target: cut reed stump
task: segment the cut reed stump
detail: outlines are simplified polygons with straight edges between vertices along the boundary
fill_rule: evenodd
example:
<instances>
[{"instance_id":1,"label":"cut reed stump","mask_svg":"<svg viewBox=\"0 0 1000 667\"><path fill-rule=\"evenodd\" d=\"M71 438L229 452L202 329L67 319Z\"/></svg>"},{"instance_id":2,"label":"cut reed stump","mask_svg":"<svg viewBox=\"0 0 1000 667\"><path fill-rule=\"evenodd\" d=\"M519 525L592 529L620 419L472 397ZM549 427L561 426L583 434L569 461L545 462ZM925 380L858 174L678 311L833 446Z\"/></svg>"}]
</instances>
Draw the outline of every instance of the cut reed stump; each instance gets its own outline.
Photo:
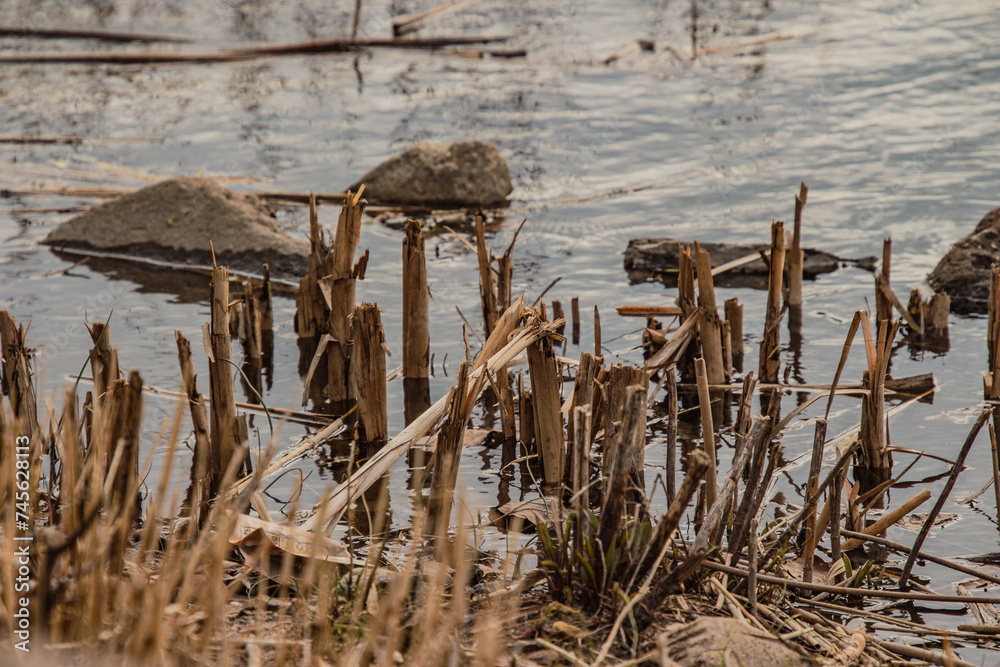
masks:
<instances>
[{"instance_id":1,"label":"cut reed stump","mask_svg":"<svg viewBox=\"0 0 1000 667\"><path fill-rule=\"evenodd\" d=\"M469 363L465 360L460 364L456 386L450 393L450 403L447 416L438 433L437 443L432 460L433 473L428 510L430 523L429 527L438 538L442 539L447 535L453 498L456 485L466 423L470 417L475 395L470 395Z\"/></svg>"},{"instance_id":2,"label":"cut reed stump","mask_svg":"<svg viewBox=\"0 0 1000 667\"><path fill-rule=\"evenodd\" d=\"M765 315L765 326L760 347L760 355L758 375L761 383L777 383L779 379L780 357L780 332L782 280L785 252L783 222L777 221L772 224L772 236L767 307Z\"/></svg>"},{"instance_id":3,"label":"cut reed stump","mask_svg":"<svg viewBox=\"0 0 1000 667\"><path fill-rule=\"evenodd\" d=\"M425 244L419 220L410 219L407 223L402 249L402 291L403 325L402 335L403 347L404 409L405 422L409 423L430 407L429 374L430 321L429 316L429 289L427 283Z\"/></svg>"},{"instance_id":4,"label":"cut reed stump","mask_svg":"<svg viewBox=\"0 0 1000 667\"><path fill-rule=\"evenodd\" d=\"M212 486L209 462L210 453L209 426L208 415L204 400L198 389L192 358L190 341L182 335L179 330L175 330L175 336L178 352L178 359L181 369L183 391L187 399L194 433L194 451L193 460L190 470L190 485L180 514L192 517L191 525L197 527L202 525L207 516L211 499L210 490Z\"/></svg>"},{"instance_id":5,"label":"cut reed stump","mask_svg":"<svg viewBox=\"0 0 1000 667\"><path fill-rule=\"evenodd\" d=\"M717 384L729 381L724 359L722 337L723 327L718 315L712 274L710 253L701 248L697 241L694 245L697 270L699 309L699 331L706 370L709 384Z\"/></svg>"},{"instance_id":6,"label":"cut reed stump","mask_svg":"<svg viewBox=\"0 0 1000 667\"><path fill-rule=\"evenodd\" d=\"M352 338L351 355L352 391L357 397L359 441L376 448L384 444L388 438L386 386L386 357L384 333L377 304L363 303L355 309L352 319Z\"/></svg>"},{"instance_id":7,"label":"cut reed stump","mask_svg":"<svg viewBox=\"0 0 1000 667\"><path fill-rule=\"evenodd\" d=\"M794 223L791 245L789 249L785 260L788 273L788 304L790 308L801 308L803 304L803 297L802 292L804 255L801 244L802 213L807 200L808 188L803 181L800 185L800 192L795 198Z\"/></svg>"},{"instance_id":8,"label":"cut reed stump","mask_svg":"<svg viewBox=\"0 0 1000 667\"><path fill-rule=\"evenodd\" d=\"M546 337L538 340L527 349L532 392L532 404L535 436L537 440L538 453L542 463L544 484L549 489L559 488L564 476L565 454L559 380L551 337ZM534 315L528 321L544 322L538 316Z\"/></svg>"},{"instance_id":9,"label":"cut reed stump","mask_svg":"<svg viewBox=\"0 0 1000 667\"><path fill-rule=\"evenodd\" d=\"M861 484L862 493L869 491L888 481L892 475L892 459L886 440L884 405L886 375L892 351L892 345L899 328L899 321L880 323L878 336L873 341L867 314L863 314L861 320L867 353L868 369L863 373L862 386L870 391L862 397L862 413L858 438L861 443L855 468L855 477Z\"/></svg>"},{"instance_id":10,"label":"cut reed stump","mask_svg":"<svg viewBox=\"0 0 1000 667\"><path fill-rule=\"evenodd\" d=\"M235 401L235 392L229 320L229 273L227 267L217 267L213 270L211 302L211 324L203 326L203 333L206 343L206 352L209 358L210 389L211 405L209 470L212 482L211 495L215 496L219 490L218 486L240 444Z\"/></svg>"},{"instance_id":11,"label":"cut reed stump","mask_svg":"<svg viewBox=\"0 0 1000 667\"><path fill-rule=\"evenodd\" d=\"M355 264L354 257L360 238L363 211L367 204L361 197L364 189L362 185L357 194L345 200L338 222L330 264L330 273L321 278L321 287L329 286L329 314L326 331L332 338L328 346L328 398L333 406L344 406L355 397L351 385L350 361L351 355L352 330L350 318L355 309L355 293L356 281L364 278L368 257L367 250Z\"/></svg>"}]
</instances>

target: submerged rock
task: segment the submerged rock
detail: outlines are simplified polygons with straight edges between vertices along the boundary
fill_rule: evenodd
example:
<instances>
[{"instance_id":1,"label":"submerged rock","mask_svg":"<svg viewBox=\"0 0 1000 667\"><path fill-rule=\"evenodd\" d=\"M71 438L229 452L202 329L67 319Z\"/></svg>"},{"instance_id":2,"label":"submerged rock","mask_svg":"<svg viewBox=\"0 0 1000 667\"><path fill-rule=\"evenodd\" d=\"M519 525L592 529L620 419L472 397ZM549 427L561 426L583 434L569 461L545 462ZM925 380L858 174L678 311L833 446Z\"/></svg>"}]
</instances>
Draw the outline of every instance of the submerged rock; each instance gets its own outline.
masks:
<instances>
[{"instance_id":1,"label":"submerged rock","mask_svg":"<svg viewBox=\"0 0 1000 667\"><path fill-rule=\"evenodd\" d=\"M462 141L447 145L431 142L422 142L387 160L370 171L349 188L354 192L364 183L366 198L374 202L435 207L490 207L504 205L512 189L509 172L503 157L494 144L478 141Z\"/></svg>"},{"instance_id":2,"label":"submerged rock","mask_svg":"<svg viewBox=\"0 0 1000 667\"><path fill-rule=\"evenodd\" d=\"M678 239L663 237L631 239L625 252L624 266L632 282L659 280L669 285L675 285L679 262ZM759 254L770 250L770 244L700 243L701 248L710 253L712 268L752 255L758 255L756 259L720 274L716 279L716 284L722 286L742 286L766 289L768 278L768 266ZM803 275L807 278L813 278L820 274L836 271L842 263L849 263L872 271L876 261L874 257L855 260L842 259L832 254L819 250L803 248Z\"/></svg>"},{"instance_id":3,"label":"submerged rock","mask_svg":"<svg viewBox=\"0 0 1000 667\"><path fill-rule=\"evenodd\" d=\"M666 647L668 656L682 667L714 667L718 665L738 665L742 667L810 667L817 662L787 646L777 637L752 628L745 623L730 618L702 617L693 622L668 626L658 638L657 643Z\"/></svg>"},{"instance_id":4,"label":"submerged rock","mask_svg":"<svg viewBox=\"0 0 1000 667\"><path fill-rule=\"evenodd\" d=\"M958 313L984 313L988 311L988 306L992 267L1000 263L1000 207L989 212L969 235L957 242L942 259L928 277L931 286L936 292L945 291L951 298L951 311Z\"/></svg>"},{"instance_id":5,"label":"submerged rock","mask_svg":"<svg viewBox=\"0 0 1000 667\"><path fill-rule=\"evenodd\" d=\"M163 181L98 206L63 223L49 234L43 242L56 248L71 248L160 260L181 264L212 265L211 241L218 263L237 270L259 273L264 262L268 263L273 276L298 276L304 274L307 266L308 243L291 238L280 229L266 207L254 196L230 192L207 178L181 177Z\"/></svg>"}]
</instances>

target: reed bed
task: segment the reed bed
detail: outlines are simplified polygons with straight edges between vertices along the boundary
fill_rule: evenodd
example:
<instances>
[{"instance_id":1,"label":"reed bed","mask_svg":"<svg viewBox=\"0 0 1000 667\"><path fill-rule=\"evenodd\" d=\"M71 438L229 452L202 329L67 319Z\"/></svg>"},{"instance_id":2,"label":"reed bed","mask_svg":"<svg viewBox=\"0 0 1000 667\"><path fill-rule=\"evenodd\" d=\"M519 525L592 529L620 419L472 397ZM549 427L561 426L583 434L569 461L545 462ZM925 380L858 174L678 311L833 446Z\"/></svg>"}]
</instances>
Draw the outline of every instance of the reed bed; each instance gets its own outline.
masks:
<instances>
[{"instance_id":1,"label":"reed bed","mask_svg":"<svg viewBox=\"0 0 1000 667\"><path fill-rule=\"evenodd\" d=\"M364 193L347 193L333 239L325 239L312 196L310 273L300 283L295 321L303 357L303 392L326 411L270 411L258 401L276 431L292 416L323 425L280 453L277 438L251 449L245 412L254 405L235 402L234 377L258 400L271 360L272 314L269 283L245 284L235 300L225 267L212 271L211 316L202 333L210 368L208 395L201 395L192 368L192 344L177 331L180 386L175 412L153 442L140 442L145 387L139 371L123 372L108 323L90 325L93 390L80 397L79 382L46 399L36 394L27 329L0 311L4 402L0 411L0 623L3 654L38 664L387 665L499 664L684 665L708 631L686 631L697 618L723 617L816 665L962 664L963 646L994 647L1000 628L999 598L985 590L1000 580L977 568L923 552L923 544L981 431L997 415L996 307L991 312L986 403L954 462L946 483L912 547L880 536L933 496L922 488L891 508L887 497L909 471L895 468L885 418L917 397L887 409L884 398L898 390L928 392L927 377L892 381L887 372L897 332L927 337L933 317L894 319L903 306L890 296L888 260L876 283L881 320L859 310L848 330L841 361L829 385L795 385L781 375L781 321L802 322L801 240L805 185L796 198L795 234L788 240L781 222L773 224L770 281L758 369L740 378L744 350L742 305L730 299L719 316L707 251L684 247L676 306L637 307L621 314L649 316L646 365L606 364L601 346L567 360L562 304L512 298L514 241L500 257L491 254L481 218L468 245L478 254L484 329L477 355L469 343L450 390L432 404L428 389L427 279L420 225L411 221L403 241L406 427L394 435L387 433L384 340L377 305L355 303L355 284L366 275L368 252L357 254ZM499 408L504 462L532 481L530 499L494 508L489 521L509 533L506 553L480 551L475 533L487 529L459 512L458 472L474 406L490 400ZM273 516L261 490L268 481L334 437L350 441L351 462L345 479L313 504ZM801 504L770 502L777 474L797 474L784 458L783 436L809 406L825 398L802 483ZM978 622L950 631L907 622L874 601L965 604ZM406 456L415 518L404 529L394 525L384 476ZM923 559L971 576L953 595L928 590L914 574ZM667 460L654 484L649 484L647 450L657 403L667 416ZM857 426L831 439L825 432L834 399L860 395ZM840 383L856 332L863 335L867 369L856 384ZM701 438L678 446L678 414L689 407L701 414ZM809 390L813 397L782 417L782 395ZM149 479L142 450L164 457L160 479ZM169 485L174 465L191 470L185 494ZM571 336L579 338L580 309L573 298ZM902 570L892 567L886 549L906 559ZM242 365L231 360L235 341L244 348ZM674 318L666 327L651 317Z\"/></svg>"}]
</instances>

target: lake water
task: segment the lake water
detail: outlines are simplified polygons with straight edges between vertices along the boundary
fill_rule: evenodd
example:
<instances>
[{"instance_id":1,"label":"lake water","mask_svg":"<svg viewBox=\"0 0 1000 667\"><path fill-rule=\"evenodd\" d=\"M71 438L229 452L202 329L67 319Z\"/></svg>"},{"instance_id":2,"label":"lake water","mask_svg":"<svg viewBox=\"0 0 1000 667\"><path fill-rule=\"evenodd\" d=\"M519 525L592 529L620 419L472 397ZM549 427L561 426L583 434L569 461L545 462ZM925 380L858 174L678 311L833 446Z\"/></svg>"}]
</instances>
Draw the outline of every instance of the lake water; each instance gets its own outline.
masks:
<instances>
[{"instance_id":1,"label":"lake water","mask_svg":"<svg viewBox=\"0 0 1000 667\"><path fill-rule=\"evenodd\" d=\"M562 278L545 298L580 299L585 318L580 349L569 345L568 357L593 347L589 313L600 308L606 361L640 363L640 322L617 317L617 305L671 305L670 290L654 283L630 285L621 262L629 238L662 235L705 241L765 242L773 219L790 220L800 180L810 185L803 244L847 257L880 254L883 238L893 237L892 285L903 298L1000 199L1000 10L990 1L699 2L695 20L689 2L482 2L430 22L417 36L511 35L502 48L526 48L525 59L478 59L443 53L378 50L355 55L311 55L228 64L140 66L0 65L0 135L78 136L81 145L0 144L0 184L5 188L80 186L135 187L160 177L197 173L233 179L233 189L337 192L384 159L420 140L479 139L494 142L506 156L515 184L510 211L489 242L504 249L521 219L527 218L515 255L515 289L533 300L553 279ZM23 211L94 203L54 197L0 198L0 306L31 325L30 338L40 349L45 397L79 371L89 346L82 319L109 320L123 368L138 368L149 385L175 390L179 382L173 330L194 338L208 317L207 279L99 265L74 267L37 242L68 214ZM0 4L0 25L103 28L196 37L195 46L123 45L1 38L3 51L188 49L206 50L250 42L347 37L354 3L173 0L167 3L43 0ZM950 350L944 354L896 352L890 372L897 377L933 371L939 386L933 402L912 405L890 428L893 444L953 457L981 406L981 373L986 369L985 318L952 317ZM874 300L871 273L844 268L805 285L804 348L782 354L805 383L831 381L851 315ZM464 350L459 312L479 325L476 261L454 238L441 234L428 240L435 366L431 397L440 397ZM361 246L372 249L368 275L358 288L358 299L380 304L393 368L400 354L400 231L375 222L364 227ZM933 533L925 548L944 557L998 551L996 509L989 491L971 506L946 505L955 520ZM276 298L275 374L265 402L291 406L300 383L291 299ZM499 452L483 448L465 451L463 486L472 513L497 504ZM755 368L766 294L757 290L719 289L718 300L736 296L744 303L748 369ZM359 36L385 39L393 16L429 8L434 2L365 2ZM982 435L951 498L965 498L991 479L989 443ZM891 493L893 507L924 487L940 492L945 464L923 459L906 476L915 486ZM831 435L858 423L859 401L838 398L830 422ZM146 443L176 406L172 399L148 398ZM307 499L332 484L328 469L305 464ZM406 474L400 465L390 481L396 516L406 518ZM390 433L402 427L402 389L398 379L389 385ZM787 459L809 450L812 430L808 425L785 438ZM287 209L278 218L294 234L308 229L303 209ZM627 53L609 65L604 60L638 39L654 41L656 50ZM951 593L956 576L928 567L934 589ZM864 352L856 348L844 381L858 381ZM928 615L929 624L951 627L966 617ZM910 543L916 534L894 527L888 537ZM653 444L646 461L662 464L663 448ZM797 485L805 481L806 464L787 473ZM335 224L337 208L322 207L320 219ZM289 425L281 435L291 442L302 432ZM272 489L277 497L293 485L287 478ZM615 196L594 196L636 186L650 186ZM206 363L198 359L199 375L207 385ZM897 470L913 459L897 454ZM519 477L509 494L521 497Z\"/></svg>"}]
</instances>

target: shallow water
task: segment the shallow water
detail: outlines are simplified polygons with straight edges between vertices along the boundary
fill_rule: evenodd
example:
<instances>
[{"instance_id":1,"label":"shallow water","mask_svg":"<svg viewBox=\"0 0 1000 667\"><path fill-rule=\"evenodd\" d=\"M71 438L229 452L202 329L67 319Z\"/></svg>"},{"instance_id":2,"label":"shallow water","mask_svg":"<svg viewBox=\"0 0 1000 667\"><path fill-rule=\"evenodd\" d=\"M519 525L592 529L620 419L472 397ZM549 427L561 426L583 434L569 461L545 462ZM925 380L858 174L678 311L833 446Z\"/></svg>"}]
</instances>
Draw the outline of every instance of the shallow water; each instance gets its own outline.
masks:
<instances>
[{"instance_id":1,"label":"shallow water","mask_svg":"<svg viewBox=\"0 0 1000 667\"><path fill-rule=\"evenodd\" d=\"M48 185L142 185L144 176L196 174L254 179L231 184L238 189L339 191L381 160L419 140L450 141L472 137L496 143L506 156L515 182L511 211L490 242L504 249L518 221L528 218L516 251L515 288L533 300L554 278L561 278L545 298L580 298L584 317L582 350L593 346L589 312L600 307L605 360L639 362L639 323L613 314L617 304L671 304L662 284L630 285L621 265L628 239L655 234L707 241L766 242L771 219L790 219L800 180L810 185L803 242L847 257L880 254L882 238L893 237L892 282L901 299L998 200L1000 177L1000 15L991 1L701 2L695 27L688 2L482 2L430 23L418 36L468 34L513 35L506 47L528 49L525 59L474 59L440 53L376 51L359 55L302 56L234 64L146 66L0 65L0 135L83 136L82 145L0 145L0 179L6 188ZM31 340L41 347L46 397L79 371L88 349L82 316L110 322L123 367L139 367L148 385L171 389L178 385L173 329L193 338L208 316L207 281L188 275L170 280L111 266L66 268L76 259L57 256L37 242L66 215L16 212L77 203L55 197L0 198L0 306L31 325ZM353 3L217 1L71 3L55 0L0 4L0 24L107 28L198 37L197 46L109 46L86 42L0 39L5 50L206 49L250 41L281 42L347 36ZM898 350L890 370L895 377L933 371L940 387L931 403L913 404L890 428L892 443L951 457L981 406L981 372L986 368L985 319L952 317L951 350L941 355ZM851 315L873 300L872 274L848 267L807 284L802 349L782 355L804 382L830 382ZM476 260L445 234L428 240L435 364L432 398L442 395L463 351L459 307L472 322L479 322ZM400 352L400 232L376 223L365 226L361 242L373 255L357 298L380 303L389 349ZM973 507L948 505L958 519L933 533L926 550L946 557L998 550L993 494L985 493ZM264 398L269 405L292 405L299 385L292 300L276 299L275 378ZM500 452L483 448L464 453L465 499L473 513L497 504ZM756 290L719 289L718 300L735 296L746 304L747 369L755 368L765 294ZM435 4L366 2L360 36L386 37L391 17ZM980 489L990 478L989 445L982 436L952 496L956 500ZM837 398L829 433L852 427L861 415L857 399ZM172 399L148 398L146 443L176 406ZM318 494L332 483L328 469L307 464L307 491ZM654 40L658 48L602 64L605 58L637 39ZM787 460L810 449L809 424L785 440ZM401 384L390 383L390 433L402 427ZM917 481L944 473L943 464L921 459L907 476ZM943 479L892 492L893 507L926 486L937 496ZM292 208L279 215L293 233L303 234L304 211ZM952 591L953 575L928 567L936 590ZM402 466L390 481L394 502L408 495ZM856 348L844 380L858 380L863 352ZM693 34L701 56L689 63L671 55L665 44L689 57ZM716 53L711 50L778 36L790 38ZM618 196L590 196L645 184L651 187ZM915 534L893 527L888 537L911 543ZM932 615L929 623L946 626L966 620ZM320 221L333 224L338 210L324 206ZM646 461L662 462L662 447L653 445ZM802 466L788 473L800 485L807 473ZM293 441L302 431L289 425L281 436ZM275 496L292 487L287 478L274 487ZM899 454L897 468L913 459Z\"/></svg>"}]
</instances>

